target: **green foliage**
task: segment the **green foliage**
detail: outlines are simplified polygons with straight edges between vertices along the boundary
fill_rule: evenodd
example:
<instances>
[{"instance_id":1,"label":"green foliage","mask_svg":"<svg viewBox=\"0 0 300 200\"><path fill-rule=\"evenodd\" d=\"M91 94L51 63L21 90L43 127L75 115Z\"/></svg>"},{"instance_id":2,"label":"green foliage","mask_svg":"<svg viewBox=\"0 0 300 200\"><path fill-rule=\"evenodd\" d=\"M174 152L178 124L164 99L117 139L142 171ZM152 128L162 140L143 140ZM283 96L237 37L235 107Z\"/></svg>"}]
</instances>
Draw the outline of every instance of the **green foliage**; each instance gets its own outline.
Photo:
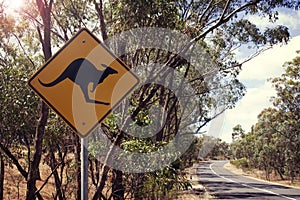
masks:
<instances>
[{"instance_id":1,"label":"green foliage","mask_svg":"<svg viewBox=\"0 0 300 200\"><path fill-rule=\"evenodd\" d=\"M145 153L157 151L160 148L167 144L167 143L162 141L154 142L152 140L146 139L133 139L126 141L122 143L122 146L126 152L127 151L137 153Z\"/></svg>"},{"instance_id":2,"label":"green foliage","mask_svg":"<svg viewBox=\"0 0 300 200\"><path fill-rule=\"evenodd\" d=\"M229 144L225 142L218 138L216 138L212 136L203 135L199 140L198 138L197 147L200 150L197 158L200 159L205 160L210 159L219 160L223 160L228 158L229 148Z\"/></svg>"},{"instance_id":3,"label":"green foliage","mask_svg":"<svg viewBox=\"0 0 300 200\"><path fill-rule=\"evenodd\" d=\"M150 0L142 1L127 0L117 1L113 0L107 2L105 6L106 8L105 10L108 17L107 24L110 28L111 35L116 32L125 31L131 28L148 27L162 27L166 28L177 29L181 26L181 22L179 16L179 11L175 1L169 0L162 0L154 1Z\"/></svg>"},{"instance_id":4,"label":"green foliage","mask_svg":"<svg viewBox=\"0 0 300 200\"><path fill-rule=\"evenodd\" d=\"M279 43L286 43L289 39L288 27L280 26L262 30L244 18L246 16L256 14L265 17L269 17L271 21L276 21L279 17L277 8L284 7L298 9L298 1L290 0L245 1L235 0L230 1L210 0L197 1L177 0L148 0L144 1L126 0L117 1L81 0L58 0L53 3L50 22L51 26L51 49L56 50L76 32L82 27L87 27L97 34L105 35L101 22L106 22L106 32L111 36L117 33L135 28L146 27L163 27L178 31L191 37L191 41L195 41L202 46L206 53L210 54L214 63L204 63L217 68L221 75L214 77L214 82L210 91L203 79L204 72L197 72L196 68L174 53L158 49L140 49L126 55L120 55L125 62L133 68L154 63L167 64L182 75L189 81L197 95L201 112L198 118L193 121L194 128L199 130L216 116L228 108L232 108L245 92L245 87L236 78L241 69L242 64L234 59L234 50L244 44L249 44L258 49ZM23 158L19 145L27 145L29 158L33 143L33 138L38 110L37 105L38 99L26 86L26 81L36 68L42 65L44 61L42 50L44 36L42 30L45 25L41 18L35 1L26 1L25 9L13 15L6 12L0 0L0 111L0 130L1 144L9 146L14 153ZM299 90L299 85L293 80L298 78L299 70L288 66L287 76L273 81L278 91L278 96L274 103L284 115L280 116L280 123L275 124L278 129L276 148L266 144L274 142L270 137L270 130L258 131L268 123L263 116L256 131L260 138L256 141L260 151L256 151L246 145L256 137L254 133L244 135L237 131L236 144L244 148L236 152L237 157L244 156L248 158L253 153L256 162L249 160L249 164L257 162L262 166L274 158L280 159L284 163L277 166L278 170L296 173L290 169L297 164L299 156L297 152L299 145L298 140L294 133L298 131L299 117L299 97L294 92ZM180 106L173 93L165 88L155 85L146 85L135 92L130 101L130 107L126 112L133 115L133 121L129 126L130 131L133 123L144 127L153 123L148 109L153 105L159 105L165 107L157 115L167 114L167 119L162 129L157 135L147 139L139 139L128 137L124 134L119 145L128 152L136 152L145 153L155 151L167 144L174 136L182 119ZM131 190L140 192L146 197L153 199L159 196L164 196L171 190L187 188L188 184L182 177L180 173L185 166L189 166L191 162L197 159L196 150L202 146L202 139L198 139L184 155L169 166L156 172L137 175L142 178L141 184ZM67 145L71 135L70 131L55 114L51 113L49 117L45 138L35 138L44 140L43 149L47 154L56 153L61 157L52 159L52 164L58 162L64 164L64 156L61 152L68 153ZM105 121L103 126L107 137L112 141L120 131L119 122L123 117L115 113ZM216 144L208 156L215 157L228 153L228 145L214 138L209 138ZM90 144L90 157L104 151L108 145L100 142ZM283 151L286 144L290 144L283 159L275 153L271 159L263 159L276 149ZM164 79L170 84L182 81L174 78L172 74ZM209 112L220 105L225 108L212 116ZM299 59L286 65L291 66L299 66ZM198 57L204 57L202 52L192 52ZM217 100L211 97L217 94L223 97ZM130 46L132 41L124 41L126 45ZM181 41L171 41L181 46ZM101 1L103 5L103 17L100 5Z\"/></svg>"},{"instance_id":5,"label":"green foliage","mask_svg":"<svg viewBox=\"0 0 300 200\"><path fill-rule=\"evenodd\" d=\"M191 183L187 180L182 173L180 165L182 164L179 158L173 163L171 165L159 170L139 175L133 175L133 181L142 180L138 189L134 191L136 197L141 198L163 198L179 190L184 190L189 188ZM158 142L154 142L148 139L132 139L122 143L123 150L136 153L147 153L157 151L161 147L162 147L168 143L160 141Z\"/></svg>"},{"instance_id":6,"label":"green foliage","mask_svg":"<svg viewBox=\"0 0 300 200\"><path fill-rule=\"evenodd\" d=\"M179 171L171 167L167 167L165 168L152 173L147 173L144 177L144 182L143 187L140 192L140 194L144 194L141 197L155 198L156 197L164 198L173 193L175 193L181 190L186 190L190 188L191 186L188 180L183 177L183 176L179 174Z\"/></svg>"},{"instance_id":7,"label":"green foliage","mask_svg":"<svg viewBox=\"0 0 300 200\"><path fill-rule=\"evenodd\" d=\"M258 116L258 122L252 127L252 131L232 143L231 146L232 153L234 158L243 158L247 159L250 167L264 170L266 174L266 179L270 179L270 175L272 171L280 175L282 179L289 178L292 182L295 178L300 176L299 172L300 160L300 125L299 105L300 99L300 78L299 74L300 58L296 57L293 61L288 62L284 65L285 71L282 75L271 80L278 94L272 98L275 108L264 109ZM234 128L238 130L238 126Z\"/></svg>"},{"instance_id":8,"label":"green foliage","mask_svg":"<svg viewBox=\"0 0 300 200\"><path fill-rule=\"evenodd\" d=\"M24 141L22 137L28 137L28 142L32 141L32 138L34 131L35 122L37 118L37 113L36 109L38 100L35 95L31 92L27 86L27 77L30 72L30 66L31 64L26 57L24 57L20 51L14 49L13 44L8 43L8 44L1 46L0 51L6 52L1 55L0 60L0 82L1 80L0 88L1 92L0 97L0 108L1 112L0 116L1 120L0 123L0 127L1 135L2 139L6 138L11 138L10 143L20 138Z\"/></svg>"},{"instance_id":9,"label":"green foliage","mask_svg":"<svg viewBox=\"0 0 300 200\"><path fill-rule=\"evenodd\" d=\"M241 125L239 124L234 127L233 128L232 137L232 141L234 141L240 138L244 137L245 131L243 130Z\"/></svg>"},{"instance_id":10,"label":"green foliage","mask_svg":"<svg viewBox=\"0 0 300 200\"><path fill-rule=\"evenodd\" d=\"M229 162L239 168L245 169L249 168L248 160L245 158L240 158L242 159L233 160Z\"/></svg>"}]
</instances>

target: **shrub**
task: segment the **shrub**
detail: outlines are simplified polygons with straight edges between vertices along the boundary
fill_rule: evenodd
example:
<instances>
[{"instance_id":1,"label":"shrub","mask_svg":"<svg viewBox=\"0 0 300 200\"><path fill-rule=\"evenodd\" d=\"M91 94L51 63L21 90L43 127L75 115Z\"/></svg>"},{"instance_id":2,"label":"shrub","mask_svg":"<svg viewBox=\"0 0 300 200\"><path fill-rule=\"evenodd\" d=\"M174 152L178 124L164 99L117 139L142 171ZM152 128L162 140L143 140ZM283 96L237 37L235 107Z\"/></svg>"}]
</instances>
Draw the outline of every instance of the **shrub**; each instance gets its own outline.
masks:
<instances>
[{"instance_id":1,"label":"shrub","mask_svg":"<svg viewBox=\"0 0 300 200\"><path fill-rule=\"evenodd\" d=\"M230 163L237 167L237 168L241 168L244 169L249 168L249 164L247 159L246 158L243 158L239 159L230 161Z\"/></svg>"}]
</instances>

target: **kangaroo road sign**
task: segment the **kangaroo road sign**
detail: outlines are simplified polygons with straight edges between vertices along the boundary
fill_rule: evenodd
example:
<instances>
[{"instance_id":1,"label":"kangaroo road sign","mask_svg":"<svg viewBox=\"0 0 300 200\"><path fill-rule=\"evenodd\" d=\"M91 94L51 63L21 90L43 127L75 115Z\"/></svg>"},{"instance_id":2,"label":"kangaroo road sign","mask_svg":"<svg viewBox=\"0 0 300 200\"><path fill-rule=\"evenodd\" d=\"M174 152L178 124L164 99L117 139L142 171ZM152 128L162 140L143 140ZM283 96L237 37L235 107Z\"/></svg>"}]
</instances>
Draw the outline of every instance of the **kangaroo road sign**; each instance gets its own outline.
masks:
<instances>
[{"instance_id":1,"label":"kangaroo road sign","mask_svg":"<svg viewBox=\"0 0 300 200\"><path fill-rule=\"evenodd\" d=\"M130 70L128 66L119 59L90 32L86 29L82 29L71 39L52 57L32 76L28 83L31 88L60 116L64 119L69 126L76 131L82 138L88 136L110 113L134 88L139 82L139 78Z\"/></svg>"}]
</instances>

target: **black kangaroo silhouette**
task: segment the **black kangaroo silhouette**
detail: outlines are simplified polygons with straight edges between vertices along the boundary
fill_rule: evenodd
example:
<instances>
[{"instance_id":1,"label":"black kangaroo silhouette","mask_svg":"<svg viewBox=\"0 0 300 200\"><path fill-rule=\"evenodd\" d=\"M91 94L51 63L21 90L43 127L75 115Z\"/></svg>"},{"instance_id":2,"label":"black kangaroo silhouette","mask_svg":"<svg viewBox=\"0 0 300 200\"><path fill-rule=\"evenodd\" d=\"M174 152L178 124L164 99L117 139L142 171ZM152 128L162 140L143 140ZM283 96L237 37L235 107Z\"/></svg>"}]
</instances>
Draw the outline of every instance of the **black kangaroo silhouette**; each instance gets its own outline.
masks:
<instances>
[{"instance_id":1,"label":"black kangaroo silhouette","mask_svg":"<svg viewBox=\"0 0 300 200\"><path fill-rule=\"evenodd\" d=\"M88 87L89 83L93 83L92 87L91 92L95 92L94 91L98 85L102 83L109 75L115 74L119 73L117 71L104 64L100 64L104 67L106 67L104 71L99 70L88 60L84 58L80 58L75 60L64 70L60 76L53 81L49 83L45 83L38 79L38 80L42 86L47 87L52 87L68 78L69 79L78 85L79 85L84 95L86 102L91 103L107 105L109 105L109 103L90 99L89 95L88 94Z\"/></svg>"}]
</instances>

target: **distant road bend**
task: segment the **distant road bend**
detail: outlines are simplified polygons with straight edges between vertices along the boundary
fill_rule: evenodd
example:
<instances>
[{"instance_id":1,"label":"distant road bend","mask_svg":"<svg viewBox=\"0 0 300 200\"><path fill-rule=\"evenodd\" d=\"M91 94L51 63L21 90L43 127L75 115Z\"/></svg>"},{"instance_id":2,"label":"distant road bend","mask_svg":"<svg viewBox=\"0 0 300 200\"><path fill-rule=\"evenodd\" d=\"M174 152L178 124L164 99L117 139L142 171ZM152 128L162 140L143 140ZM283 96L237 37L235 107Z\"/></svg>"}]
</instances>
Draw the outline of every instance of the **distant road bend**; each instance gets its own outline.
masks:
<instances>
[{"instance_id":1,"label":"distant road bend","mask_svg":"<svg viewBox=\"0 0 300 200\"><path fill-rule=\"evenodd\" d=\"M300 189L293 188L276 184L269 183L249 178L239 175L232 173L222 166L230 161L210 161L210 162L202 162L197 171L198 176L200 176L201 183L206 187L210 194L214 196L217 199L255 199L259 200L266 199L275 200L284 199L295 200L300 199Z\"/></svg>"}]
</instances>

